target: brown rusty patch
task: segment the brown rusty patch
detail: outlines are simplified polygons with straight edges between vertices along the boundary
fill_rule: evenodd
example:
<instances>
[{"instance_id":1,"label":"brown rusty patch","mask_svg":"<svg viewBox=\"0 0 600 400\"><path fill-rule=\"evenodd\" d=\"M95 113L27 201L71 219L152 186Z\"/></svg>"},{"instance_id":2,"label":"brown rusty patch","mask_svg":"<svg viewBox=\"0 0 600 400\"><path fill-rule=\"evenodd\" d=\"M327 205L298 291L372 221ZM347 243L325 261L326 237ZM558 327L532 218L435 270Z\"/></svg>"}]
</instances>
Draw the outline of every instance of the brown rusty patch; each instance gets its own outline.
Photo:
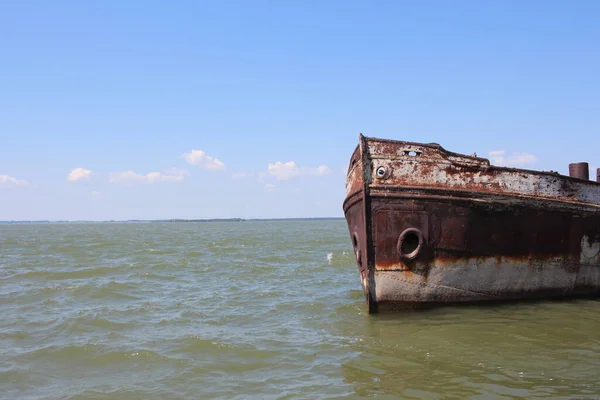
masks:
<instances>
[{"instance_id":1,"label":"brown rusty patch","mask_svg":"<svg viewBox=\"0 0 600 400\"><path fill-rule=\"evenodd\" d=\"M417 227L423 231L427 242L433 252L451 252L460 256L513 256L534 258L560 255L579 256L581 239L584 234L595 238L600 232L600 216L573 219L571 213L546 210L544 211L521 206L496 204L472 204L468 207L459 207L443 202L429 202L425 201L421 203L427 211L412 211L401 209L407 206L403 202L385 198L373 198L372 203L376 210L372 228L374 233L377 264L384 265L398 263L398 255L394 247L399 234L406 228ZM439 229L431 229L431 219ZM413 206L418 206L413 200ZM395 204L399 207L397 211Z\"/></svg>"},{"instance_id":2,"label":"brown rusty patch","mask_svg":"<svg viewBox=\"0 0 600 400\"><path fill-rule=\"evenodd\" d=\"M600 242L600 185L551 173L495 167L486 159L449 152L438 145L368 139L361 136L361 142L351 157L347 180L347 197L344 203L344 209L357 260L368 301L373 301L368 292L373 289L373 270L399 270L408 279L426 283L432 265L442 265L449 269L491 261L498 269L508 262L527 266L534 274L548 263L559 261L565 272L576 273L581 269L582 239L584 235L593 243ZM408 229L417 229L423 238L423 246L414 259L403 255L399 236ZM376 168L383 165L390 174L375 179ZM510 281L496 295L511 297Z\"/></svg>"}]
</instances>

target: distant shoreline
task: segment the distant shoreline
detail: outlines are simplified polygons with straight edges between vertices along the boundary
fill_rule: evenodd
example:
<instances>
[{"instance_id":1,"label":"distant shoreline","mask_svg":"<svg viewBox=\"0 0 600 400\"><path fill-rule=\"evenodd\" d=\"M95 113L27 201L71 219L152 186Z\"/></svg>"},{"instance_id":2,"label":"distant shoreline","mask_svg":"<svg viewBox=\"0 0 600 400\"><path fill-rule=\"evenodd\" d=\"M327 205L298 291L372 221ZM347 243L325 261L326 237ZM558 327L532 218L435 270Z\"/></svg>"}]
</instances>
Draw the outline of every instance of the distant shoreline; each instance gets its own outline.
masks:
<instances>
[{"instance_id":1,"label":"distant shoreline","mask_svg":"<svg viewBox=\"0 0 600 400\"><path fill-rule=\"evenodd\" d=\"M223 222L241 222L274 221L316 221L339 220L344 220L344 217L310 217L308 218L250 218L246 219L242 218L221 218L199 219L168 219L146 220L137 219L125 220L105 220L101 221L81 220L35 220L29 221L25 220L19 221L0 221L0 224L49 224L72 223L154 223L158 222L163 223L179 222L192 223Z\"/></svg>"}]
</instances>

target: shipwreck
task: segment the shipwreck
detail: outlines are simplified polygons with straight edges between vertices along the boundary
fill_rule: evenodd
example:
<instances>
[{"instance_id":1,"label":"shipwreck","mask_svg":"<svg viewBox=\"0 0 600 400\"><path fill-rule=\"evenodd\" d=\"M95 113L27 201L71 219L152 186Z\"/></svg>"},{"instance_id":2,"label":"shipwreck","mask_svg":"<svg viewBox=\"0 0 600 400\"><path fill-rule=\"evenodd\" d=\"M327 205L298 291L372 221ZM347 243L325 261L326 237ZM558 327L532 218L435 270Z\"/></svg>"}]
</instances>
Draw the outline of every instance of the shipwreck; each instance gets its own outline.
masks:
<instances>
[{"instance_id":1,"label":"shipwreck","mask_svg":"<svg viewBox=\"0 0 600 400\"><path fill-rule=\"evenodd\" d=\"M595 297L600 291L600 168L596 174L596 181L590 181L588 163L569 164L569 176L553 172L536 171L490 165L489 159L449 152L436 143L427 144L365 137L360 133L358 146L351 157L346 180L346 196L343 207L369 313L374 313L388 308L559 297Z\"/></svg>"}]
</instances>

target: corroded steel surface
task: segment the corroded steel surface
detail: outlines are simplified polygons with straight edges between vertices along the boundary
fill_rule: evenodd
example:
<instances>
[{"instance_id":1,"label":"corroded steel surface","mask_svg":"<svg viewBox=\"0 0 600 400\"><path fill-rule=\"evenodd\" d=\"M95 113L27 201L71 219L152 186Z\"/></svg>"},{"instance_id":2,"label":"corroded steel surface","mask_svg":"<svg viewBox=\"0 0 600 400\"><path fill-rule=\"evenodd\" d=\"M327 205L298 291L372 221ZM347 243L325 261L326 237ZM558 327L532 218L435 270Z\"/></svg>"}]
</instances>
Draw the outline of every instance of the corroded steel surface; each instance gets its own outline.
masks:
<instances>
[{"instance_id":1,"label":"corroded steel surface","mask_svg":"<svg viewBox=\"0 0 600 400\"><path fill-rule=\"evenodd\" d=\"M589 164L585 162L581 162L577 163L573 163L569 164L569 176L572 177L584 180L588 180L589 178Z\"/></svg>"},{"instance_id":2,"label":"corroded steel surface","mask_svg":"<svg viewBox=\"0 0 600 400\"><path fill-rule=\"evenodd\" d=\"M370 312L377 312L380 305L443 303L561 296L592 295L600 292L600 183L552 173L492 166L487 159L448 152L436 144L423 144L366 138L361 135L357 149L352 155L347 177L344 210Z\"/></svg>"}]
</instances>

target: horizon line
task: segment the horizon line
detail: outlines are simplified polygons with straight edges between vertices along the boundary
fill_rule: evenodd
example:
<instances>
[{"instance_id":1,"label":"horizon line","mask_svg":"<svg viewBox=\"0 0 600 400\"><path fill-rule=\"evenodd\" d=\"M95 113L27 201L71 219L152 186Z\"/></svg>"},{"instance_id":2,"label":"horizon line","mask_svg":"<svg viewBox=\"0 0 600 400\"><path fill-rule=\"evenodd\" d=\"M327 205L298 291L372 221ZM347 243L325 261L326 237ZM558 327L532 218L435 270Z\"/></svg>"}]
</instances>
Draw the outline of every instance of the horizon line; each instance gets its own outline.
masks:
<instances>
[{"instance_id":1,"label":"horizon line","mask_svg":"<svg viewBox=\"0 0 600 400\"><path fill-rule=\"evenodd\" d=\"M13 224L56 223L111 223L156 222L235 222L258 221L282 221L305 220L342 220L346 217L283 217L279 218L189 218L149 219L127 219L119 220L115 219L99 220L83 220L85 219L76 220L0 220L0 224Z\"/></svg>"}]
</instances>

